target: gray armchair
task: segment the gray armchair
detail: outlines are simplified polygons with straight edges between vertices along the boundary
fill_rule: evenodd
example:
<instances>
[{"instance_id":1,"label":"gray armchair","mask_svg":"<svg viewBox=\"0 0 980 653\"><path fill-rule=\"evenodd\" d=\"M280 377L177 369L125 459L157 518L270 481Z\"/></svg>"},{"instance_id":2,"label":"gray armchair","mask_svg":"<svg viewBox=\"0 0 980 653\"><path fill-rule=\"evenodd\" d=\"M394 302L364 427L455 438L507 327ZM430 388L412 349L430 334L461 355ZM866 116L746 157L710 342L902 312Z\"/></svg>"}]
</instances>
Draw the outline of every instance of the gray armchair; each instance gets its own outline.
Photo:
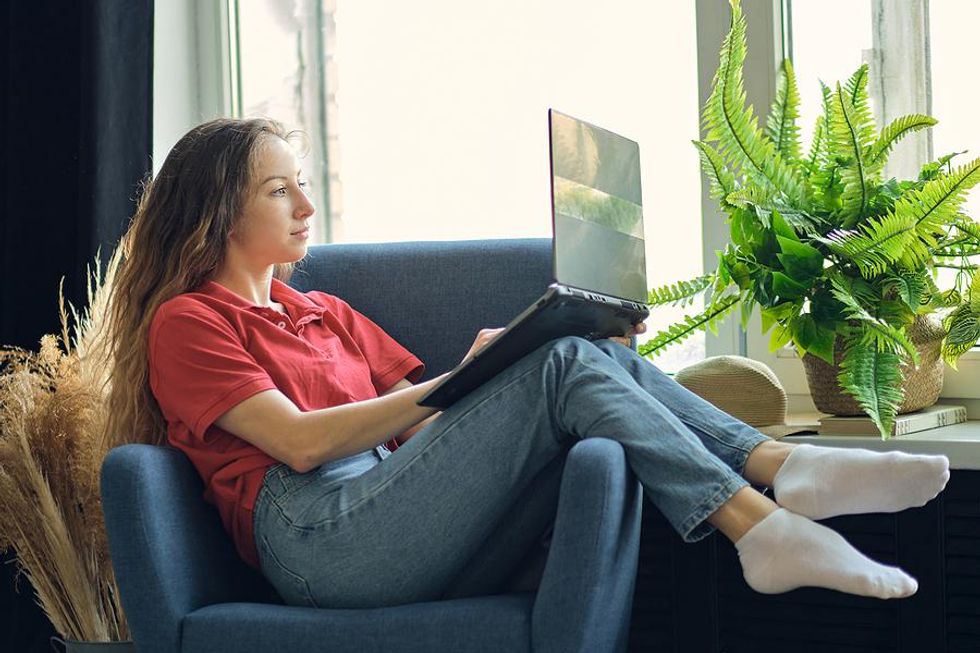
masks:
<instances>
[{"instance_id":1,"label":"gray armchair","mask_svg":"<svg viewBox=\"0 0 980 653\"><path fill-rule=\"evenodd\" d=\"M203 501L201 482L188 460L176 449L130 444L111 451L102 469L102 494L113 564L137 649L142 653L235 651L412 652L543 651L596 653L625 650L638 553L642 493L625 460L622 448L612 440L594 439L574 445L563 468L559 497L528 497L556 502L556 520L539 585L533 590L367 610L335 610L284 606L263 578L239 560L213 508ZM342 296L426 362L428 376L448 369L464 354L479 327L503 325L540 294L550 280L550 243L549 239L314 246L291 282L301 290L318 289ZM489 542L489 546L516 546L507 542ZM514 550L515 562L529 552Z\"/></svg>"}]
</instances>

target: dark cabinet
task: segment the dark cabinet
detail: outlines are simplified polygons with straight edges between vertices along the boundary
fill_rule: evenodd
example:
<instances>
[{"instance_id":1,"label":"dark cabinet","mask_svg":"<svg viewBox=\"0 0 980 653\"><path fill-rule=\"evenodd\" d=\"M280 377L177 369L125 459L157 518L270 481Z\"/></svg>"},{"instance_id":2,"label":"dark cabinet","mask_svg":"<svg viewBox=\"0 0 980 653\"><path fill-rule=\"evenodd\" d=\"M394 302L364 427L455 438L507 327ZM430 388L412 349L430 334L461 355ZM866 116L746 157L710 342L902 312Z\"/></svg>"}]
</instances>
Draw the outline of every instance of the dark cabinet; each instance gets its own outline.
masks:
<instances>
[{"instance_id":1,"label":"dark cabinet","mask_svg":"<svg viewBox=\"0 0 980 653\"><path fill-rule=\"evenodd\" d=\"M955 471L944 493L926 506L897 513L839 517L825 521L868 556L885 563L899 565L919 580L919 592L909 599L894 601L868 599L820 589L803 589L772 597L755 593L744 583L735 548L717 533L696 544L684 544L653 506L645 505L639 568L634 601L630 645L630 652L707 653L980 653L980 471Z\"/></svg>"}]
</instances>

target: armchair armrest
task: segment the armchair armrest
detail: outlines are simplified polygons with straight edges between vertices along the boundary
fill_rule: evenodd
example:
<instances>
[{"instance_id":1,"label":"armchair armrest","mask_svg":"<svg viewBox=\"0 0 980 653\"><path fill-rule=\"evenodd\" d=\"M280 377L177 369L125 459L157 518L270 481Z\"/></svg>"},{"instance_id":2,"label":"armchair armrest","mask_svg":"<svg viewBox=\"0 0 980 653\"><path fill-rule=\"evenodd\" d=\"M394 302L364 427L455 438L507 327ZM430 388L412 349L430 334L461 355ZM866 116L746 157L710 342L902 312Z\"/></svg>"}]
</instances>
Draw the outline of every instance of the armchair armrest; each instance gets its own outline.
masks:
<instances>
[{"instance_id":1,"label":"armchair armrest","mask_svg":"<svg viewBox=\"0 0 980 653\"><path fill-rule=\"evenodd\" d=\"M189 613L204 606L232 601L282 602L260 574L242 562L224 532L216 511L202 499L203 488L200 478L187 458L175 448L133 444L112 449L104 461L101 472L101 492L112 560L120 587L122 604L141 653L175 653L180 650L182 619Z\"/></svg>"},{"instance_id":2,"label":"armchair armrest","mask_svg":"<svg viewBox=\"0 0 980 653\"><path fill-rule=\"evenodd\" d=\"M548 559L535 602L532 618L532 650L571 653L579 651L626 651L631 607L638 559L643 491L628 466L622 446L612 440L596 438L577 443L569 452L562 479L557 516Z\"/></svg>"}]
</instances>

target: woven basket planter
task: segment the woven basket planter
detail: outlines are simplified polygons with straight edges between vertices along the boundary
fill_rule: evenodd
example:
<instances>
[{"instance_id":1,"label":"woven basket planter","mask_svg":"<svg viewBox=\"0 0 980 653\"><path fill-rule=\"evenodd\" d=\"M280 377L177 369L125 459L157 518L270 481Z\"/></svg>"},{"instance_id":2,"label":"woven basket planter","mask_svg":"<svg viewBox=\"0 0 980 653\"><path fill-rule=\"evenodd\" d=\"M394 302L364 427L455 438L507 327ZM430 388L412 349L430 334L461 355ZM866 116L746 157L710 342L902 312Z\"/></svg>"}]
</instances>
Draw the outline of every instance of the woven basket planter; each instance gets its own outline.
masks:
<instances>
[{"instance_id":1,"label":"woven basket planter","mask_svg":"<svg viewBox=\"0 0 980 653\"><path fill-rule=\"evenodd\" d=\"M943 385L944 363L940 355L943 332L941 326L927 318L919 317L908 332L908 336L919 352L920 364L914 369L906 364L902 366L904 399L899 409L899 414L917 411L932 405L937 401ZM834 366L815 356L806 353L802 359L813 402L819 411L833 415L848 416L864 415L864 411L851 396L842 391L838 383L839 365L843 352L840 339L835 343Z\"/></svg>"}]
</instances>

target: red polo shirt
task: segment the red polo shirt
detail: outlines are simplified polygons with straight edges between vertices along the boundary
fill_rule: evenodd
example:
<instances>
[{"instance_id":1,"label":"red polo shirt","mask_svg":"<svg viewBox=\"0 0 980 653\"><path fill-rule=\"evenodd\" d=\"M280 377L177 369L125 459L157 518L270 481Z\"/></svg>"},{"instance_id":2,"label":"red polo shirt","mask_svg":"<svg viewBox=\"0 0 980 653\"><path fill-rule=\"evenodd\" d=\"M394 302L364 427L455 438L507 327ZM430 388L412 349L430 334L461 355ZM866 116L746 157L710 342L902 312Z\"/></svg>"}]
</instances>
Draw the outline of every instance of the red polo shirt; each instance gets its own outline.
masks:
<instances>
[{"instance_id":1,"label":"red polo shirt","mask_svg":"<svg viewBox=\"0 0 980 653\"><path fill-rule=\"evenodd\" d=\"M254 305L215 282L207 282L195 291L180 295L162 304L154 316L149 333L150 386L167 423L169 443L187 455L203 479L206 499L215 505L242 558L254 566L259 566L252 525L253 507L267 469L277 461L253 445L215 426L214 421L240 402L261 391L277 388L304 412L377 397L404 378L418 380L424 365L377 326L342 300L322 292L301 293L277 280L272 280L271 299L282 304L289 315Z\"/></svg>"}]
</instances>

